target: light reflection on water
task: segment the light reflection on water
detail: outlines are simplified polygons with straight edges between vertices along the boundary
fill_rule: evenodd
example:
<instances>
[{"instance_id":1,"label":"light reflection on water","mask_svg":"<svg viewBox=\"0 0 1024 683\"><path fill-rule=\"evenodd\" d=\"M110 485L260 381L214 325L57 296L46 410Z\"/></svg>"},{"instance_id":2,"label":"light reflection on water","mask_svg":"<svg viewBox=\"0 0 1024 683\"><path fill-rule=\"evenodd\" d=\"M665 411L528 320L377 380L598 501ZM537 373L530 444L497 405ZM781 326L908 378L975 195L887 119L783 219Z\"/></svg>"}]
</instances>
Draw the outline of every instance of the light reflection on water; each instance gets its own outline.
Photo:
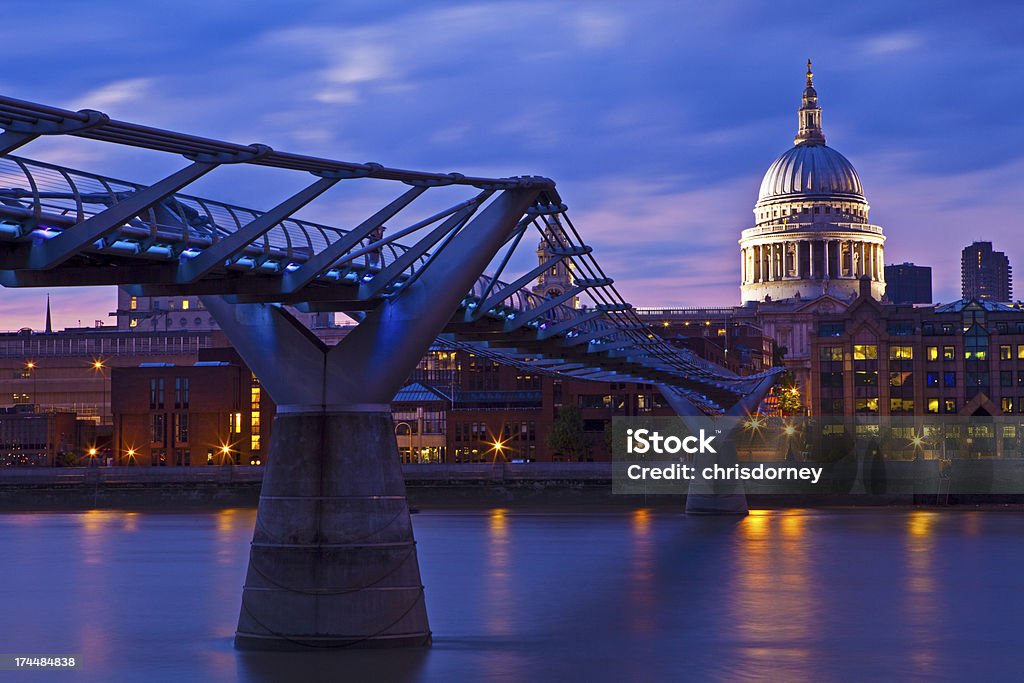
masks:
<instances>
[{"instance_id":1,"label":"light reflection on water","mask_svg":"<svg viewBox=\"0 0 1024 683\"><path fill-rule=\"evenodd\" d=\"M292 654L242 654L231 647L255 514L252 509L164 514L97 511L69 514L0 514L0 543L6 579L0 583L0 630L4 652L77 653L85 662L75 681L159 680L594 681L704 680L994 679L1014 677L1024 663L1018 643L1024 628L1024 513L947 510L758 511L743 519L705 519L645 508L594 513L565 513L498 509L475 512L427 511L414 518L435 647L425 651ZM66 674L43 674L32 680L70 680Z\"/></svg>"}]
</instances>

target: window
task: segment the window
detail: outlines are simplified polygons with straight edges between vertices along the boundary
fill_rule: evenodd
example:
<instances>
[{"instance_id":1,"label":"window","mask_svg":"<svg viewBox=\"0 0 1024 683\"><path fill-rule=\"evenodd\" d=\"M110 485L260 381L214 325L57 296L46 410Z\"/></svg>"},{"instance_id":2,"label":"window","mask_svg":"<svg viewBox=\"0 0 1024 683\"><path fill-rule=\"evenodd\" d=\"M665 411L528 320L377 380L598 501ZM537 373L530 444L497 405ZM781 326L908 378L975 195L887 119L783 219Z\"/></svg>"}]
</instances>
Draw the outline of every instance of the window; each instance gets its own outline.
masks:
<instances>
[{"instance_id":1,"label":"window","mask_svg":"<svg viewBox=\"0 0 1024 683\"><path fill-rule=\"evenodd\" d=\"M946 399L943 401L944 411L947 414L954 414L957 412L956 401L951 399Z\"/></svg>"},{"instance_id":2,"label":"window","mask_svg":"<svg viewBox=\"0 0 1024 683\"><path fill-rule=\"evenodd\" d=\"M841 362L843 359L843 350L841 346L828 346L819 348L819 359L822 361L837 361Z\"/></svg>"},{"instance_id":3,"label":"window","mask_svg":"<svg viewBox=\"0 0 1024 683\"><path fill-rule=\"evenodd\" d=\"M1013 405L1014 403L1013 398L1007 397L1001 398L1001 409L1004 414L1011 414L1013 411Z\"/></svg>"},{"instance_id":4,"label":"window","mask_svg":"<svg viewBox=\"0 0 1024 683\"><path fill-rule=\"evenodd\" d=\"M964 354L965 360L969 360L983 361L987 359L988 341L988 334L978 323L974 323L967 331L964 336L965 345Z\"/></svg>"},{"instance_id":5,"label":"window","mask_svg":"<svg viewBox=\"0 0 1024 683\"><path fill-rule=\"evenodd\" d=\"M853 345L853 360L877 360L877 346L873 345Z\"/></svg>"},{"instance_id":6,"label":"window","mask_svg":"<svg viewBox=\"0 0 1024 683\"><path fill-rule=\"evenodd\" d=\"M855 409L857 413L878 413L878 398L857 398L855 404Z\"/></svg>"},{"instance_id":7,"label":"window","mask_svg":"<svg viewBox=\"0 0 1024 683\"><path fill-rule=\"evenodd\" d=\"M131 311L137 310L138 302L137 297L133 296L130 299L130 310L133 310Z\"/></svg>"},{"instance_id":8,"label":"window","mask_svg":"<svg viewBox=\"0 0 1024 683\"><path fill-rule=\"evenodd\" d=\"M943 346L943 360L955 360L956 354L954 346Z\"/></svg>"},{"instance_id":9,"label":"window","mask_svg":"<svg viewBox=\"0 0 1024 683\"><path fill-rule=\"evenodd\" d=\"M943 375L943 387L956 387L956 372L944 372Z\"/></svg>"},{"instance_id":10,"label":"window","mask_svg":"<svg viewBox=\"0 0 1024 683\"><path fill-rule=\"evenodd\" d=\"M876 386L878 381L878 371L856 371L854 374L854 386Z\"/></svg>"},{"instance_id":11,"label":"window","mask_svg":"<svg viewBox=\"0 0 1024 683\"><path fill-rule=\"evenodd\" d=\"M164 408L164 393L165 389L164 378L151 378L150 383L150 408L151 410Z\"/></svg>"},{"instance_id":12,"label":"window","mask_svg":"<svg viewBox=\"0 0 1024 683\"><path fill-rule=\"evenodd\" d=\"M954 333L954 325L951 323L943 323L941 327L941 335L950 335Z\"/></svg>"},{"instance_id":13,"label":"window","mask_svg":"<svg viewBox=\"0 0 1024 683\"><path fill-rule=\"evenodd\" d=\"M181 308L184 312L184 310L189 310L190 306L190 302L188 299L184 299L181 304Z\"/></svg>"},{"instance_id":14,"label":"window","mask_svg":"<svg viewBox=\"0 0 1024 683\"><path fill-rule=\"evenodd\" d=\"M129 328L133 328L137 327L138 323L138 319L132 318L129 322Z\"/></svg>"},{"instance_id":15,"label":"window","mask_svg":"<svg viewBox=\"0 0 1024 683\"><path fill-rule=\"evenodd\" d=\"M821 375L821 387L840 388L843 386L843 372L823 372Z\"/></svg>"},{"instance_id":16,"label":"window","mask_svg":"<svg viewBox=\"0 0 1024 683\"><path fill-rule=\"evenodd\" d=\"M926 383L928 387L939 387L939 373L933 372L929 372L926 376Z\"/></svg>"},{"instance_id":17,"label":"window","mask_svg":"<svg viewBox=\"0 0 1024 683\"><path fill-rule=\"evenodd\" d=\"M185 409L189 408L189 378L183 378L179 377L175 379L175 408L181 409Z\"/></svg>"},{"instance_id":18,"label":"window","mask_svg":"<svg viewBox=\"0 0 1024 683\"><path fill-rule=\"evenodd\" d=\"M1017 345L1017 359L1020 360L1024 360L1024 344L1021 344Z\"/></svg>"},{"instance_id":19,"label":"window","mask_svg":"<svg viewBox=\"0 0 1024 683\"><path fill-rule=\"evenodd\" d=\"M1000 387L1009 387L1013 386L1013 375L1012 371L1000 371Z\"/></svg>"},{"instance_id":20,"label":"window","mask_svg":"<svg viewBox=\"0 0 1024 683\"><path fill-rule=\"evenodd\" d=\"M935 335L935 328L934 323L927 322L922 324L922 334L927 336L928 335Z\"/></svg>"},{"instance_id":21,"label":"window","mask_svg":"<svg viewBox=\"0 0 1024 683\"><path fill-rule=\"evenodd\" d=\"M1000 356L999 354L1000 360L1010 360L1012 356L1011 351L1011 345L1000 345L999 350Z\"/></svg>"},{"instance_id":22,"label":"window","mask_svg":"<svg viewBox=\"0 0 1024 683\"><path fill-rule=\"evenodd\" d=\"M989 374L986 372L966 372L966 386L971 387L989 387Z\"/></svg>"},{"instance_id":23,"label":"window","mask_svg":"<svg viewBox=\"0 0 1024 683\"><path fill-rule=\"evenodd\" d=\"M938 414L940 405L939 404L939 399L935 398L928 398L926 405L926 412L929 414Z\"/></svg>"},{"instance_id":24,"label":"window","mask_svg":"<svg viewBox=\"0 0 1024 683\"><path fill-rule=\"evenodd\" d=\"M891 371L889 374L889 385L892 387L913 387L913 373L909 371Z\"/></svg>"},{"instance_id":25,"label":"window","mask_svg":"<svg viewBox=\"0 0 1024 683\"><path fill-rule=\"evenodd\" d=\"M189 415L186 413L176 414L175 435L175 441L181 443L189 442Z\"/></svg>"},{"instance_id":26,"label":"window","mask_svg":"<svg viewBox=\"0 0 1024 683\"><path fill-rule=\"evenodd\" d=\"M890 401L890 414L913 413L914 405L914 401L911 399L897 398L892 398Z\"/></svg>"},{"instance_id":27,"label":"window","mask_svg":"<svg viewBox=\"0 0 1024 683\"><path fill-rule=\"evenodd\" d=\"M166 435L166 428L165 415L161 413L152 414L151 433L151 443L164 443Z\"/></svg>"},{"instance_id":28,"label":"window","mask_svg":"<svg viewBox=\"0 0 1024 683\"><path fill-rule=\"evenodd\" d=\"M840 337L844 332L844 324L841 322L836 322L832 323L819 323L819 336L824 337Z\"/></svg>"},{"instance_id":29,"label":"window","mask_svg":"<svg viewBox=\"0 0 1024 683\"><path fill-rule=\"evenodd\" d=\"M909 360L913 359L913 347L909 346L891 346L889 349L889 360Z\"/></svg>"},{"instance_id":30,"label":"window","mask_svg":"<svg viewBox=\"0 0 1024 683\"><path fill-rule=\"evenodd\" d=\"M938 353L938 347L934 346L927 347L926 356L928 361L937 361L939 356Z\"/></svg>"},{"instance_id":31,"label":"window","mask_svg":"<svg viewBox=\"0 0 1024 683\"><path fill-rule=\"evenodd\" d=\"M914 330L913 323L904 321L893 321L888 324L888 331L890 335L897 336L905 336L912 335Z\"/></svg>"}]
</instances>

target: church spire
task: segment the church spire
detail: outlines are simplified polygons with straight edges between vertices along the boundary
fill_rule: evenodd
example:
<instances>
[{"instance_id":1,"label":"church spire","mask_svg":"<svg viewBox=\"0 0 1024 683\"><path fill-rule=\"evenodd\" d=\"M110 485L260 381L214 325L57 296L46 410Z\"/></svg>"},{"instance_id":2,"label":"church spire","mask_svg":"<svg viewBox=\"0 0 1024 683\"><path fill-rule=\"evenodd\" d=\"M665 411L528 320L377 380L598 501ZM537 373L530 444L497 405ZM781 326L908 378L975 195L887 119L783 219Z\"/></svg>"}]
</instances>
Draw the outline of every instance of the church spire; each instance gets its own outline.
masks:
<instances>
[{"instance_id":1,"label":"church spire","mask_svg":"<svg viewBox=\"0 0 1024 683\"><path fill-rule=\"evenodd\" d=\"M802 98L802 105L798 112L799 124L798 133L794 140L795 144L820 145L825 144L825 138L821 126L821 110L818 105L817 94L813 86L813 73L811 67L811 59L807 60L806 84Z\"/></svg>"},{"instance_id":2,"label":"church spire","mask_svg":"<svg viewBox=\"0 0 1024 683\"><path fill-rule=\"evenodd\" d=\"M48 293L46 304L45 333L49 334L52 333L51 312L50 301L50 297Z\"/></svg>"}]
</instances>

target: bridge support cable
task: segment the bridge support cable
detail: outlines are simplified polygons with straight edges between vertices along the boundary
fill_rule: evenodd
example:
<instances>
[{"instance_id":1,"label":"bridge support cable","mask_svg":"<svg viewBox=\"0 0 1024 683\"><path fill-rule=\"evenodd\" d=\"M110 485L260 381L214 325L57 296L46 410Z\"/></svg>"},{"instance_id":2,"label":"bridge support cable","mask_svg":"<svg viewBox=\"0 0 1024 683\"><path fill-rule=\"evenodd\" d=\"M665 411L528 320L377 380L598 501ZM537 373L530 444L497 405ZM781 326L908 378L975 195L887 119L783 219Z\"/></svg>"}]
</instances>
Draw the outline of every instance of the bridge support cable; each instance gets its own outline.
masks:
<instances>
[{"instance_id":1,"label":"bridge support cable","mask_svg":"<svg viewBox=\"0 0 1024 683\"><path fill-rule=\"evenodd\" d=\"M244 649L291 649L356 646L410 646L430 644L430 633L390 407L391 399L454 313L479 272L483 270L536 197L536 190L505 190L451 238L447 246L420 273L416 281L366 313L359 325L334 347L325 345L278 304L233 304L215 295L201 299L278 407L259 506L235 645Z\"/></svg>"}]
</instances>

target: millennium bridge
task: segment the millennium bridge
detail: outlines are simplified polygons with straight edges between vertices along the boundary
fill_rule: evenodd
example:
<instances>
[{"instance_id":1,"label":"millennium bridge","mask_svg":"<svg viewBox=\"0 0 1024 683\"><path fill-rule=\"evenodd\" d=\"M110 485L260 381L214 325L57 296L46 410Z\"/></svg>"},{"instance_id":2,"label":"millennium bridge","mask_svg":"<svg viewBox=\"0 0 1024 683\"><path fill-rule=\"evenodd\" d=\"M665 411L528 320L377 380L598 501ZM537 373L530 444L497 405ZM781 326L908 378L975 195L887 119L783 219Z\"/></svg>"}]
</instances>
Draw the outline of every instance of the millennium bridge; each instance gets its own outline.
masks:
<instances>
[{"instance_id":1,"label":"millennium bridge","mask_svg":"<svg viewBox=\"0 0 1024 683\"><path fill-rule=\"evenodd\" d=\"M140 296L198 295L277 406L236 637L236 647L251 649L414 646L430 644L430 629L389 404L435 338L506 363L573 378L647 383L656 387L680 417L754 412L778 376L778 370L742 377L666 342L645 325L620 295L580 234L552 180L536 176L493 178L404 170L373 163L355 163L282 152L260 144L243 145L122 122L94 110L71 111L0 96L0 284L7 287L119 285ZM182 157L180 169L155 182L139 183L25 158L19 152L37 139L66 136ZM181 192L201 177L249 164L304 179L301 189L267 209L255 210ZM365 206L366 198L383 196L364 219L340 227L297 219L295 214L327 194L352 192L354 206ZM334 347L323 344L291 312L345 312L358 325ZM570 265L574 286L556 297L544 297L529 290L536 277L560 262ZM686 510L745 512L743 495L690 494ZM528 235L547 243L548 261L518 273Z\"/></svg>"}]
</instances>

